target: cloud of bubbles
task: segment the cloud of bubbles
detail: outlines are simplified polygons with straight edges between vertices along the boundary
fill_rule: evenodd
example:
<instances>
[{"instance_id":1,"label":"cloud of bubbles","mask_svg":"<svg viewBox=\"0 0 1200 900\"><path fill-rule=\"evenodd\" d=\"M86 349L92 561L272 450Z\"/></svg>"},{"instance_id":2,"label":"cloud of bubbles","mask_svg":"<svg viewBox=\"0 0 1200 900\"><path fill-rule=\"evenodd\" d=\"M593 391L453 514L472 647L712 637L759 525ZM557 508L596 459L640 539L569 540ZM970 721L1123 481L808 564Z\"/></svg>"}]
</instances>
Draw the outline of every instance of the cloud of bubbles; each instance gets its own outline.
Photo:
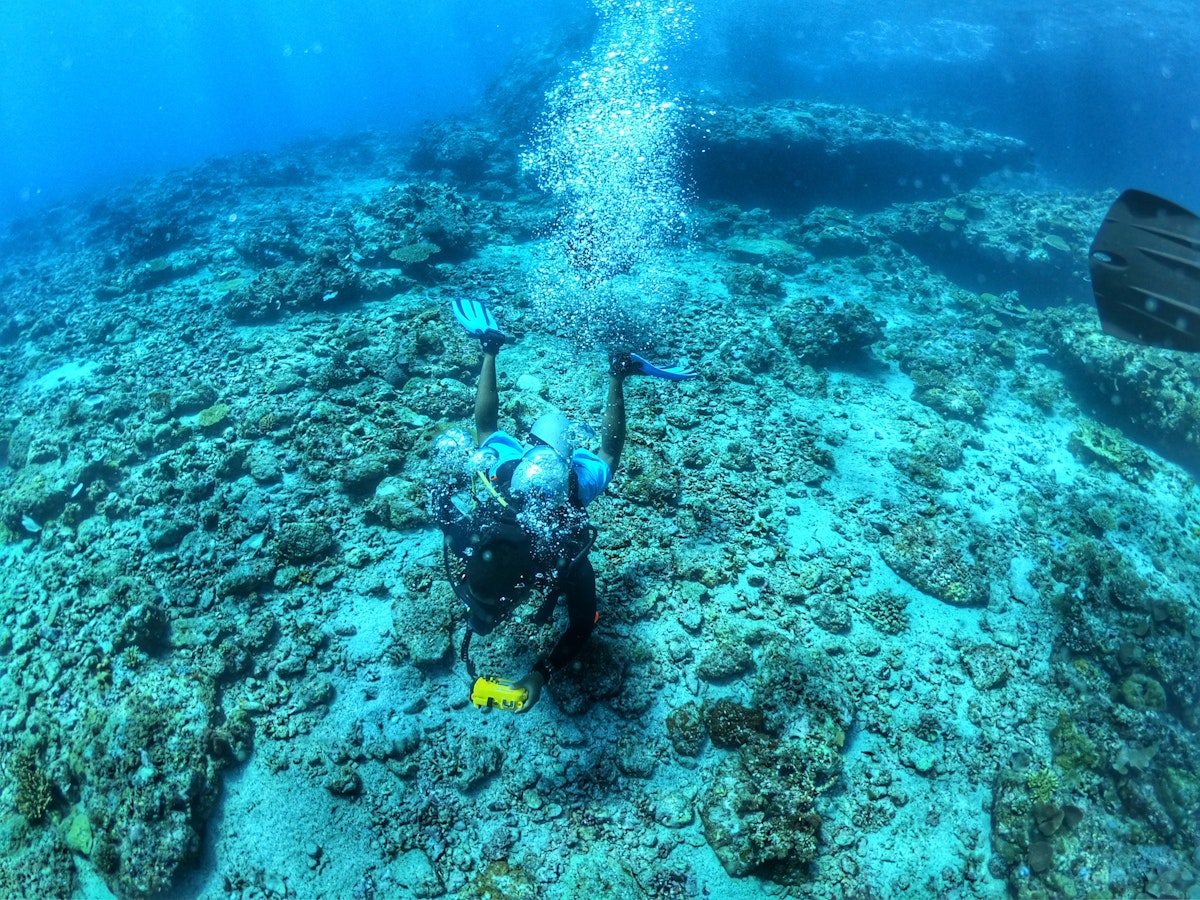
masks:
<instances>
[{"instance_id":1,"label":"cloud of bubbles","mask_svg":"<svg viewBox=\"0 0 1200 900\"><path fill-rule=\"evenodd\" d=\"M559 216L543 243L537 270L528 287L544 318L585 341L632 347L648 346L653 341L653 323L675 290L660 255L686 235L689 195L680 174L683 107L669 84L669 58L690 36L693 29L693 5L669 0L593 0L602 22L589 53L546 95L546 109L523 163L559 204Z\"/></svg>"}]
</instances>

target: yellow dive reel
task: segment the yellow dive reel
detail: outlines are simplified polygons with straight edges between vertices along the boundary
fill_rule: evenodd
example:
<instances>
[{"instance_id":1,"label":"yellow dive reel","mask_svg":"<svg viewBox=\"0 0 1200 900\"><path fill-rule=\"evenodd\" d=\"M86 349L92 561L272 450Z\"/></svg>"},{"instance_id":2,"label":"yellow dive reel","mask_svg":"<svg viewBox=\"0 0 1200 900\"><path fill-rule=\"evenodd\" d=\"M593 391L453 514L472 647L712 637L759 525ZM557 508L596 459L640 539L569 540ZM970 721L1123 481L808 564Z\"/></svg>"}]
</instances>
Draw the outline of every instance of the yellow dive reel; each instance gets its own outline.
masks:
<instances>
[{"instance_id":1,"label":"yellow dive reel","mask_svg":"<svg viewBox=\"0 0 1200 900\"><path fill-rule=\"evenodd\" d=\"M484 710L495 708L516 712L523 708L528 696L527 690L516 686L514 682L495 677L485 676L476 679L471 692L471 701L477 707Z\"/></svg>"}]
</instances>

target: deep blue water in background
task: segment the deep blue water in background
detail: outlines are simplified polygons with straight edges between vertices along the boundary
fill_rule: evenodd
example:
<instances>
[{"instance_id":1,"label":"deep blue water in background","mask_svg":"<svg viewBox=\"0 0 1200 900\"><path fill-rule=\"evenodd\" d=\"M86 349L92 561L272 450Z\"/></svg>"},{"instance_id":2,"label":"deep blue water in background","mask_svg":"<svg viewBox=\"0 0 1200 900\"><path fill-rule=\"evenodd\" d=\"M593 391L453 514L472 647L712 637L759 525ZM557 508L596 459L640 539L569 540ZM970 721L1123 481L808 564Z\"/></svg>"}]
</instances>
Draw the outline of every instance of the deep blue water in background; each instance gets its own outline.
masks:
<instances>
[{"instance_id":1,"label":"deep blue water in background","mask_svg":"<svg viewBox=\"0 0 1200 900\"><path fill-rule=\"evenodd\" d=\"M309 2L305 0L113 0L101 4L83 0L11 0L0 20L0 217L107 181L191 164L209 156L251 149L267 149L317 133L329 135L370 127L397 129L468 108L523 45L569 18L591 14L586 0L356 0L352 2Z\"/></svg>"},{"instance_id":2,"label":"deep blue water in background","mask_svg":"<svg viewBox=\"0 0 1200 900\"><path fill-rule=\"evenodd\" d=\"M299 138L371 127L397 129L470 107L494 76L516 55L553 29L588 21L593 9L589 0L369 0L335 3L298 0L183 0L174 3L11 0L0 22L0 217L9 217L78 191L244 149L270 149ZM1135 185L1169 195L1195 208L1200 205L1200 23L1194 4L1168 0L1086 3L960 2L880 4L831 0L756 0L734 3L698 0L696 35L676 70L681 90L745 100L781 96L854 103L882 112L911 114L1011 134L1032 143L1046 177L1068 188L1116 188Z\"/></svg>"},{"instance_id":3,"label":"deep blue water in background","mask_svg":"<svg viewBox=\"0 0 1200 900\"><path fill-rule=\"evenodd\" d=\"M787 96L860 105L881 113L904 113L1018 137L1033 146L1041 171L1059 187L1087 189L1139 187L1165 194L1200 210L1200 6L1175 0L976 0L891 3L773 0L748 3L717 5L698 16L698 55L691 60L687 76L717 90L742 92L746 96Z\"/></svg>"}]
</instances>

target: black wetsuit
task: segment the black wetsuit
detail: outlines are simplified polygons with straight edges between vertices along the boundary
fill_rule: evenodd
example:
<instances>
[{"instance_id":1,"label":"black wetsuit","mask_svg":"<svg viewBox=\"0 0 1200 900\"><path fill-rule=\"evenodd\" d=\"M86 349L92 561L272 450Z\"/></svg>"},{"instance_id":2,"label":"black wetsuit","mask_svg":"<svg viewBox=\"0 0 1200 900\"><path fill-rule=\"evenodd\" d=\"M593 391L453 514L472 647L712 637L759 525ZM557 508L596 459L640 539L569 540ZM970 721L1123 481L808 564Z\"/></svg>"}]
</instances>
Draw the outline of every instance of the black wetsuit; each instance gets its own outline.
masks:
<instances>
[{"instance_id":1,"label":"black wetsuit","mask_svg":"<svg viewBox=\"0 0 1200 900\"><path fill-rule=\"evenodd\" d=\"M577 501L569 503L563 527L550 548L536 549L536 540L521 526L512 507L488 504L471 517L461 512L452 501L449 491L434 495L435 520L446 536L446 550L460 561L465 571L461 576L446 570L457 595L469 609L468 629L485 636L535 590L545 597L533 619L538 625L550 622L560 596L565 598L570 622L550 653L531 667L548 679L575 657L591 635L597 620L596 576L588 555L595 533ZM478 562L491 552L490 568ZM572 498L576 494L572 478Z\"/></svg>"}]
</instances>

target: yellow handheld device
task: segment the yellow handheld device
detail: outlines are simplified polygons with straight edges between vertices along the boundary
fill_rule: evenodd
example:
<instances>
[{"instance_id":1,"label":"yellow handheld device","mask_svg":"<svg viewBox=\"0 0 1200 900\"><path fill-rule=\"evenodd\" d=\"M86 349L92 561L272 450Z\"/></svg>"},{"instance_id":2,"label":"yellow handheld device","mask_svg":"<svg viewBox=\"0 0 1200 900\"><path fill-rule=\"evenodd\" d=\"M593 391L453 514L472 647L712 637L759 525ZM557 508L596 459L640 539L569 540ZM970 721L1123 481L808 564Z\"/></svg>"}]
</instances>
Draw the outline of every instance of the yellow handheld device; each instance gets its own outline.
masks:
<instances>
[{"instance_id":1,"label":"yellow handheld device","mask_svg":"<svg viewBox=\"0 0 1200 900\"><path fill-rule=\"evenodd\" d=\"M482 709L489 709L495 707L515 712L520 710L525 704L528 694L526 689L517 687L513 682L499 678L486 676L476 679L471 692L471 700L474 705Z\"/></svg>"}]
</instances>

